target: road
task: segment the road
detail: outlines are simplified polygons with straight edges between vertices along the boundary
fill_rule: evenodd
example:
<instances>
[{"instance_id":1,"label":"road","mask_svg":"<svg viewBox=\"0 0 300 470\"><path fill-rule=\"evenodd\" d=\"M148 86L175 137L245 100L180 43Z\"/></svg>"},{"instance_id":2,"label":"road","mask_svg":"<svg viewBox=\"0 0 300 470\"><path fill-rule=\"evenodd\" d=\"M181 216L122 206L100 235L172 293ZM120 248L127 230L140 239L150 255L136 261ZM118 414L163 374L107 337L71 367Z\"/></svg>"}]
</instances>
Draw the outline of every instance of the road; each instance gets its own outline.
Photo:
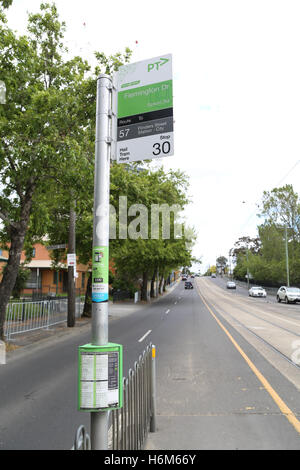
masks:
<instances>
[{"instance_id":1,"label":"road","mask_svg":"<svg viewBox=\"0 0 300 470\"><path fill-rule=\"evenodd\" d=\"M239 292L228 291L210 279L201 278L194 281L194 290L185 290L183 281L169 294L136 313L110 321L109 336L110 340L124 345L124 376L150 340L157 347L157 391L158 431L149 436L146 449L300 449L300 370L291 358L297 359L297 342L300 338L300 306L269 303L262 299L251 299ZM0 449L70 449L75 431L80 424L89 425L89 414L77 412L77 346L90 341L90 327L84 328L69 335L41 345L12 358L7 365L0 367Z\"/></svg>"},{"instance_id":2,"label":"road","mask_svg":"<svg viewBox=\"0 0 300 470\"><path fill-rule=\"evenodd\" d=\"M290 356L295 351L292 346L299 336L300 328L299 306L269 303L263 299L248 298L245 292L234 292L217 285L213 279L201 278L194 281L198 289L193 291L182 291L182 297L179 303L170 310L168 321L168 334L161 328L156 342L160 344L158 370L158 432L149 436L146 449L299 449L300 415L300 380L299 367L291 361Z\"/></svg>"}]
</instances>

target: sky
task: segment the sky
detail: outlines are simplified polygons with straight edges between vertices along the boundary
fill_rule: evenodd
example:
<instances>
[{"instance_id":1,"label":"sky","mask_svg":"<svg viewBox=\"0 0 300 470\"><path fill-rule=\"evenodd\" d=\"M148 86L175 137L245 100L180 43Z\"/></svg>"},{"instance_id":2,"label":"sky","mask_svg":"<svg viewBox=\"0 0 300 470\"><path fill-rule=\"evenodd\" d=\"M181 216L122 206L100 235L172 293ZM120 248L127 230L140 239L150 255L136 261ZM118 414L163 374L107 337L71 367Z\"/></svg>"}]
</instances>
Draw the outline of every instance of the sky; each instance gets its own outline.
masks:
<instances>
[{"instance_id":1,"label":"sky","mask_svg":"<svg viewBox=\"0 0 300 470\"><path fill-rule=\"evenodd\" d=\"M214 263L219 255L228 256L229 251L239 237L247 235L255 236L257 224L262 222L256 216L256 206L261 200L263 192L284 184L293 184L295 192L299 192L300 170L300 66L299 55L300 33L299 22L300 4L299 0L188 0L184 2L153 0L149 3L133 0L126 2L118 0L107 2L92 0L55 0L59 13L67 25L66 42L71 54L78 54L92 61L94 51L101 51L108 55L124 51L126 46L133 50L132 63L170 53L173 59L174 149L174 155L160 160L166 169L181 169L190 177L189 195L192 201L184 213L187 223L195 228L198 238L193 250L194 257L202 258L201 272ZM26 31L27 11L37 12L40 4L39 0L15 0L8 12L9 26L21 33Z\"/></svg>"}]
</instances>

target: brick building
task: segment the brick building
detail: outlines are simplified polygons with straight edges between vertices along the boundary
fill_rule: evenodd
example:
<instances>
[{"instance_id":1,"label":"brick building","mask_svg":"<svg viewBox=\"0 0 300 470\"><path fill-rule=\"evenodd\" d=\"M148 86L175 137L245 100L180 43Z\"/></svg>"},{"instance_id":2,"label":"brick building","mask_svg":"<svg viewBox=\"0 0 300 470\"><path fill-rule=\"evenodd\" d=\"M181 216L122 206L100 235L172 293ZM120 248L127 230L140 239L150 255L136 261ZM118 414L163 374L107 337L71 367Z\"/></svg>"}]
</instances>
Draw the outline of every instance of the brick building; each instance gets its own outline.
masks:
<instances>
[{"instance_id":1,"label":"brick building","mask_svg":"<svg viewBox=\"0 0 300 470\"><path fill-rule=\"evenodd\" d=\"M67 293L67 284L68 274L67 263L61 263L58 270L54 270L52 266L52 261L50 254L45 245L39 244L34 245L32 260L24 266L30 270L30 276L27 282L26 287L23 292L23 295L29 295L38 291L45 294L51 293L56 294ZM77 290L84 295L88 279L90 267L87 265L77 264L76 269L78 276L76 279L75 285ZM8 253L0 249L0 279L2 269L8 257ZM25 260L25 252L22 252L21 259L22 264Z\"/></svg>"}]
</instances>

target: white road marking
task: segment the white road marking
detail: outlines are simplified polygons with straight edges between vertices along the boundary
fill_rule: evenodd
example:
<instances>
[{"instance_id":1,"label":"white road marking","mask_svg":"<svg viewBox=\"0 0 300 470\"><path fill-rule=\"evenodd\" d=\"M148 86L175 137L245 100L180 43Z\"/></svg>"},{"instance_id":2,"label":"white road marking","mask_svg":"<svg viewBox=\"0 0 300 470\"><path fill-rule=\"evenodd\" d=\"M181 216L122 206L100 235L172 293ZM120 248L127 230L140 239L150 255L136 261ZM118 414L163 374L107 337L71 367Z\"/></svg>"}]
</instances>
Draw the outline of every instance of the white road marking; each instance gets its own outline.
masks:
<instances>
[{"instance_id":1,"label":"white road marking","mask_svg":"<svg viewBox=\"0 0 300 470\"><path fill-rule=\"evenodd\" d=\"M148 330L148 332L138 340L138 342L142 342L152 331L153 330Z\"/></svg>"},{"instance_id":2,"label":"white road marking","mask_svg":"<svg viewBox=\"0 0 300 470\"><path fill-rule=\"evenodd\" d=\"M170 309L169 309L164 313L167 314L170 312Z\"/></svg>"}]
</instances>

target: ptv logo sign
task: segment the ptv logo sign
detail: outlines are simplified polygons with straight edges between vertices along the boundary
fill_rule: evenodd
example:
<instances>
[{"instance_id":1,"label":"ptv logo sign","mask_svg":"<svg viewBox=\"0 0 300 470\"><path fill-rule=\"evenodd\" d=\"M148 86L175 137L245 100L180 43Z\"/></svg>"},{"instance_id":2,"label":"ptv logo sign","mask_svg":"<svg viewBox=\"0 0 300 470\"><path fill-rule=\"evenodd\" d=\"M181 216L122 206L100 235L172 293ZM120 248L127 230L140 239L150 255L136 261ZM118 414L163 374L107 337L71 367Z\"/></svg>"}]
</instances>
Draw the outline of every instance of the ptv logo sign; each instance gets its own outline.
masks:
<instances>
[{"instance_id":1,"label":"ptv logo sign","mask_svg":"<svg viewBox=\"0 0 300 470\"><path fill-rule=\"evenodd\" d=\"M159 70L159 67L161 67L166 64L169 60L169 59L164 58L160 58L160 60L154 63L149 63L148 66L148 72L151 72L153 70Z\"/></svg>"}]
</instances>

